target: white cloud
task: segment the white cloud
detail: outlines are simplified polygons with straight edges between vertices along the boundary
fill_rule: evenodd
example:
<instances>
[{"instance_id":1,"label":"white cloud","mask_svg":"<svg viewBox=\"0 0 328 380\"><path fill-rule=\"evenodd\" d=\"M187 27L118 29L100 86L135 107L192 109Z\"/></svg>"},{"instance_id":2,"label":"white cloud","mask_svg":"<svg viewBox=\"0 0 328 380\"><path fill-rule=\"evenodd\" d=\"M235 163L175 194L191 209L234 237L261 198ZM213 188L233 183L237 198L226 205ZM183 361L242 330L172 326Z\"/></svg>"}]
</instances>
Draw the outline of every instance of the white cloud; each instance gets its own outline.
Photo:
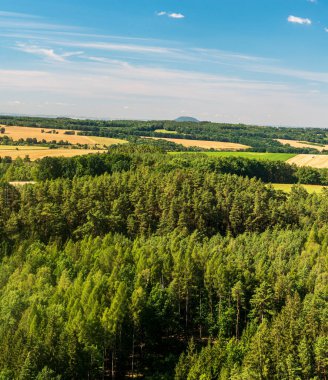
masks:
<instances>
[{"instance_id":1,"label":"white cloud","mask_svg":"<svg viewBox=\"0 0 328 380\"><path fill-rule=\"evenodd\" d=\"M169 16L168 17L176 19L182 19L186 17L182 14L180 13L171 13L167 15Z\"/></svg>"},{"instance_id":2,"label":"white cloud","mask_svg":"<svg viewBox=\"0 0 328 380\"><path fill-rule=\"evenodd\" d=\"M312 23L312 21L308 18L303 18L291 15L290 15L287 20L291 23L295 23L303 25L311 25Z\"/></svg>"},{"instance_id":3,"label":"white cloud","mask_svg":"<svg viewBox=\"0 0 328 380\"><path fill-rule=\"evenodd\" d=\"M169 13L165 11L161 11L156 13L157 16L166 16L170 18L177 19L181 19L185 18L185 15L181 14L183 13L178 13L172 12L174 13Z\"/></svg>"},{"instance_id":4,"label":"white cloud","mask_svg":"<svg viewBox=\"0 0 328 380\"><path fill-rule=\"evenodd\" d=\"M324 28L325 32L327 32L328 34L328 28L326 27Z\"/></svg>"}]
</instances>

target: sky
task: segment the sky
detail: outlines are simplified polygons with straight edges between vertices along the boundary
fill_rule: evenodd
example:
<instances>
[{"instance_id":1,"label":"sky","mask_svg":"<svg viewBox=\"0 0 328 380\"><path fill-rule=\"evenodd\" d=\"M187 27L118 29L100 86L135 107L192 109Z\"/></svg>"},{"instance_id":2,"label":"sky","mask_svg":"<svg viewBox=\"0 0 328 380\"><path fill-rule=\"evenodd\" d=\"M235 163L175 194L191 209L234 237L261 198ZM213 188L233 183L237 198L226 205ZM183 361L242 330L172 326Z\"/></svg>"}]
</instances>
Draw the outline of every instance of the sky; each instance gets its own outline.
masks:
<instances>
[{"instance_id":1,"label":"sky","mask_svg":"<svg viewBox=\"0 0 328 380\"><path fill-rule=\"evenodd\" d=\"M328 127L328 0L104 0L28 0L0 0L0 113L116 119L173 119L180 116L192 116L201 120L268 125L314 127Z\"/></svg>"}]
</instances>

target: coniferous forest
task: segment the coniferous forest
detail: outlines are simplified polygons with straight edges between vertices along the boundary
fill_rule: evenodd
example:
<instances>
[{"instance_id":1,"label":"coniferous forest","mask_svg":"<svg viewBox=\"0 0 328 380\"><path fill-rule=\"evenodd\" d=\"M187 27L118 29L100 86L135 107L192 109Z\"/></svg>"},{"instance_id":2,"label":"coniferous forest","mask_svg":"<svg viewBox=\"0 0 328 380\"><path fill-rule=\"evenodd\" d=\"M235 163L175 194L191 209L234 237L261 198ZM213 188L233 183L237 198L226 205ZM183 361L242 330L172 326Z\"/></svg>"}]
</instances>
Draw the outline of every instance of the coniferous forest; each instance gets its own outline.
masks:
<instances>
[{"instance_id":1,"label":"coniferous forest","mask_svg":"<svg viewBox=\"0 0 328 380\"><path fill-rule=\"evenodd\" d=\"M86 379L209 380L289 379L319 380L328 378L328 190L310 195L299 183L326 183L327 172L317 169L298 169L283 162L255 161L239 158L212 158L200 155L172 156L155 147L129 145L112 149L110 153L76 158L48 158L35 162L0 162L0 247L0 380ZM270 182L295 183L290 193L274 190ZM35 180L32 184L16 187L7 182L14 179Z\"/></svg>"}]
</instances>

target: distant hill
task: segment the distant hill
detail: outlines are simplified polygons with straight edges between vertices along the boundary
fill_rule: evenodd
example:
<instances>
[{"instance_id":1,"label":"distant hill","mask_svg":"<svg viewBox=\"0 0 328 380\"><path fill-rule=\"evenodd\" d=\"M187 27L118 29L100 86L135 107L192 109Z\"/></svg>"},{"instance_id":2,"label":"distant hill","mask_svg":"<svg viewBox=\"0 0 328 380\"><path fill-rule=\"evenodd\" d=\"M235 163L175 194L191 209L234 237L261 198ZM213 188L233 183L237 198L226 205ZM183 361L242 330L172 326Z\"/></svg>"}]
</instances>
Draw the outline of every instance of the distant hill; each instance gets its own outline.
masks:
<instances>
[{"instance_id":1,"label":"distant hill","mask_svg":"<svg viewBox=\"0 0 328 380\"><path fill-rule=\"evenodd\" d=\"M198 123L200 121L195 118L186 116L180 116L182 117L178 117L178 118L174 120L177 122L194 122Z\"/></svg>"}]
</instances>

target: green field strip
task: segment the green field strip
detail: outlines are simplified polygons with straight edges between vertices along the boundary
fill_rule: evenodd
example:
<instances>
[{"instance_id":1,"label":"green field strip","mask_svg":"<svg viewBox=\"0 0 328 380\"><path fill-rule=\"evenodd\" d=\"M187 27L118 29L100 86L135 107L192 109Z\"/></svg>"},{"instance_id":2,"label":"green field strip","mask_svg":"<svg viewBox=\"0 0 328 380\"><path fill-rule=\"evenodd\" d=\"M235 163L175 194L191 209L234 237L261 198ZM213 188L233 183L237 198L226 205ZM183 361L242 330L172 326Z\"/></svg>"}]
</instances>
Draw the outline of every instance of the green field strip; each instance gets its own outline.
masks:
<instances>
[{"instance_id":1,"label":"green field strip","mask_svg":"<svg viewBox=\"0 0 328 380\"><path fill-rule=\"evenodd\" d=\"M170 152L170 154L204 154L210 157L239 157L251 159L263 160L282 161L286 161L296 156L298 154L286 153L268 153L246 152L242 151L234 152L209 152L203 151L205 152Z\"/></svg>"}]
</instances>

